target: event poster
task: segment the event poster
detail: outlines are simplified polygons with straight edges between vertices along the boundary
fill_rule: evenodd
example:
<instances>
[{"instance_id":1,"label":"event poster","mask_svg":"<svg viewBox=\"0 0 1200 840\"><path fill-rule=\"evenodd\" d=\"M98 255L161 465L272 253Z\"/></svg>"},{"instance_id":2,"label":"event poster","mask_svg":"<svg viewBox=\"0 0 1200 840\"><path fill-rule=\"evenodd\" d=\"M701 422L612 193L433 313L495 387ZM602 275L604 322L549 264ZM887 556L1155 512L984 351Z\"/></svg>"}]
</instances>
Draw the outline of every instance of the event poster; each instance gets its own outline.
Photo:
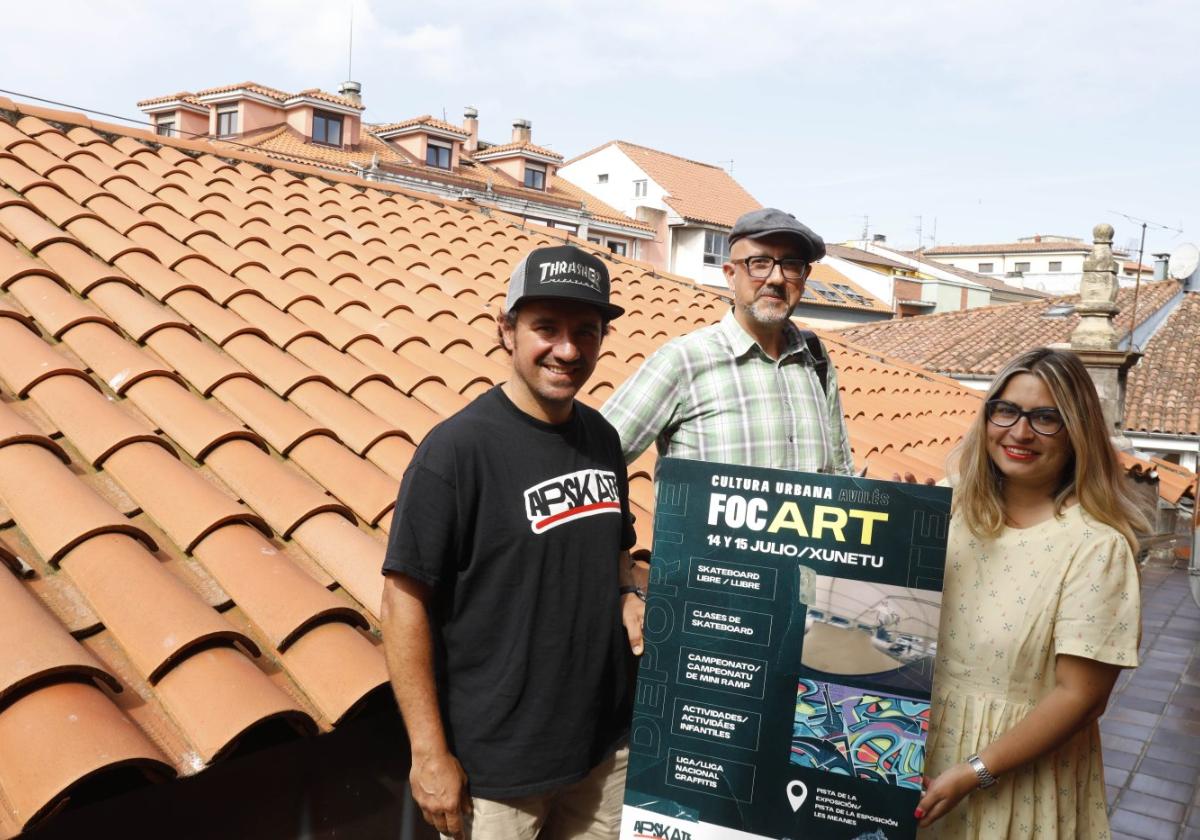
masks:
<instances>
[{"instance_id":1,"label":"event poster","mask_svg":"<svg viewBox=\"0 0 1200 840\"><path fill-rule=\"evenodd\" d=\"M663 458L658 467L653 554L644 628L645 644L638 675L621 840L752 840L756 838L844 838L848 840L900 840L916 836L914 809L920 800L951 496L949 488Z\"/></svg>"}]
</instances>

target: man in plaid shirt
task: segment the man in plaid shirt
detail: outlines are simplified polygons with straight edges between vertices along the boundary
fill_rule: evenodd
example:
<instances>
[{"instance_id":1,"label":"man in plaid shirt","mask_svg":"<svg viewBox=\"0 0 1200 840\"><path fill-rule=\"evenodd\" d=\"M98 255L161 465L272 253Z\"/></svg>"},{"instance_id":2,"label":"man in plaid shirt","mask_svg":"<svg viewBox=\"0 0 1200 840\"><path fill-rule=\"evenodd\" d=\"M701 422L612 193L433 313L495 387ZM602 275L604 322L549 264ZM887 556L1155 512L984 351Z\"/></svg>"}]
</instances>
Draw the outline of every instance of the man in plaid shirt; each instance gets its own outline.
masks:
<instances>
[{"instance_id":1,"label":"man in plaid shirt","mask_svg":"<svg viewBox=\"0 0 1200 840\"><path fill-rule=\"evenodd\" d=\"M826 363L825 383L818 372L820 363L789 317L801 298L813 263L825 256L824 240L791 215L768 207L739 217L730 234L730 259L722 266L735 301L732 309L720 322L669 342L649 358L607 401L601 412L618 431L627 464L655 441L659 455L733 464L848 475L854 469L833 366Z\"/></svg>"}]
</instances>

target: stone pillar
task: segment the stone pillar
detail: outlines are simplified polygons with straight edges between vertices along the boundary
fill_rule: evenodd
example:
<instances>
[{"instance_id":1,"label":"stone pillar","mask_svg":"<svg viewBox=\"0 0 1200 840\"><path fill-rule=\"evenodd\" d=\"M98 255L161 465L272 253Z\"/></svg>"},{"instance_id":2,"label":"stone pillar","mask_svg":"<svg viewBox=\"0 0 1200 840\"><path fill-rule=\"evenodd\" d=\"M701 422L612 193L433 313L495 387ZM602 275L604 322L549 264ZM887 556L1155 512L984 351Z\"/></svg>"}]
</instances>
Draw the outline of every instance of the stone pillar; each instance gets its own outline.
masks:
<instances>
[{"instance_id":1,"label":"stone pillar","mask_svg":"<svg viewBox=\"0 0 1200 840\"><path fill-rule=\"evenodd\" d=\"M1128 369L1140 358L1141 353L1117 350L1120 339L1112 323L1119 309L1116 304L1118 262L1112 257L1112 242L1114 231L1111 225L1101 223L1093 228L1094 242L1091 254L1085 259L1080 291L1082 298L1075 308L1081 320L1070 336L1070 347L1087 367L1098 393L1109 433L1118 449L1126 450L1133 448L1123 432L1125 387Z\"/></svg>"},{"instance_id":2,"label":"stone pillar","mask_svg":"<svg viewBox=\"0 0 1200 840\"><path fill-rule=\"evenodd\" d=\"M1118 264L1112 254L1112 242L1114 231L1111 225L1099 224L1093 229L1094 241L1092 251L1084 261L1080 292L1082 297L1076 308L1080 321L1070 338L1072 349L1116 350L1119 340L1113 325L1113 320L1118 310L1116 305Z\"/></svg>"}]
</instances>

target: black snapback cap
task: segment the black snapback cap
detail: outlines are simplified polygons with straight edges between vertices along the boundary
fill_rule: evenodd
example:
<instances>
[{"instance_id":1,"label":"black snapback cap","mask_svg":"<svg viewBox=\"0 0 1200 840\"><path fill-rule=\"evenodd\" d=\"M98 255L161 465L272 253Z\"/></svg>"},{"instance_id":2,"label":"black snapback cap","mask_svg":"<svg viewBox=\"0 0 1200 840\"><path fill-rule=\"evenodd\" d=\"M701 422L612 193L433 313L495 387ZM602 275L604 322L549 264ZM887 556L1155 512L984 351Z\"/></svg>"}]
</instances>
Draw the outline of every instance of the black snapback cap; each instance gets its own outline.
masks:
<instances>
[{"instance_id":1,"label":"black snapback cap","mask_svg":"<svg viewBox=\"0 0 1200 840\"><path fill-rule=\"evenodd\" d=\"M533 249L516 266L511 275L505 305L505 312L512 311L514 307L523 301L532 299L569 300L590 304L600 309L606 318L612 319L624 314L624 309L609 302L610 280L607 268L600 258L571 244Z\"/></svg>"}]
</instances>

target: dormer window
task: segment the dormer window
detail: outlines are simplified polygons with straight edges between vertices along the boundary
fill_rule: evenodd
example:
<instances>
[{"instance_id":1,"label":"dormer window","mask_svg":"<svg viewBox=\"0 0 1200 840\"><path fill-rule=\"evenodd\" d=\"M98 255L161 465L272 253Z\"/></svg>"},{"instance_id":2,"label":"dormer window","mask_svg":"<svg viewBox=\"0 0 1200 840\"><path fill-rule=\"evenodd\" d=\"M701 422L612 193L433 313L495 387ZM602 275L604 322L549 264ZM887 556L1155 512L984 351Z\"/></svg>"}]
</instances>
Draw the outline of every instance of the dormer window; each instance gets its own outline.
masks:
<instances>
[{"instance_id":1,"label":"dormer window","mask_svg":"<svg viewBox=\"0 0 1200 840\"><path fill-rule=\"evenodd\" d=\"M541 165L526 162L525 166L524 181L524 186L531 189L541 190L545 190L546 171L546 167Z\"/></svg>"},{"instance_id":2,"label":"dormer window","mask_svg":"<svg viewBox=\"0 0 1200 840\"><path fill-rule=\"evenodd\" d=\"M343 118L339 115L314 109L313 116L313 142L321 144L340 147L342 143L343 127Z\"/></svg>"},{"instance_id":3,"label":"dormer window","mask_svg":"<svg viewBox=\"0 0 1200 840\"><path fill-rule=\"evenodd\" d=\"M426 154L425 161L428 166L447 170L451 169L453 147L452 149L452 144L429 140L426 147Z\"/></svg>"},{"instance_id":4,"label":"dormer window","mask_svg":"<svg viewBox=\"0 0 1200 840\"><path fill-rule=\"evenodd\" d=\"M175 128L176 122L173 114L168 118L159 118L155 124L155 131L157 135L162 136L171 137L175 136Z\"/></svg>"},{"instance_id":5,"label":"dormer window","mask_svg":"<svg viewBox=\"0 0 1200 840\"><path fill-rule=\"evenodd\" d=\"M229 106L222 106L217 109L217 137L227 137L237 134L238 130L238 108L236 104Z\"/></svg>"}]
</instances>

